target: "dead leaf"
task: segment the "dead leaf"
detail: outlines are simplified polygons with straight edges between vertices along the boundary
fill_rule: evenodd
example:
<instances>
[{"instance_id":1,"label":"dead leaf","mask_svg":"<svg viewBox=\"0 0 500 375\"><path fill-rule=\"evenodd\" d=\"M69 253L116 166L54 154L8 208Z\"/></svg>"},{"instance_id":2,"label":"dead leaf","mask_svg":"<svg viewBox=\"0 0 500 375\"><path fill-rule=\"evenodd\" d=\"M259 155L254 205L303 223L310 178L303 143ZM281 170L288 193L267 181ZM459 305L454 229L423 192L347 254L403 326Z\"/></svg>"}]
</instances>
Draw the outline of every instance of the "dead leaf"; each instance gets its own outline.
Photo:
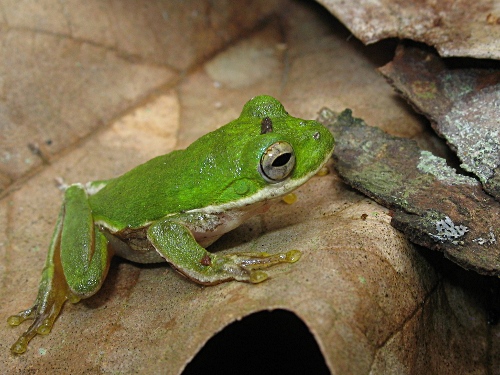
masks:
<instances>
[{"instance_id":1,"label":"dead leaf","mask_svg":"<svg viewBox=\"0 0 500 375\"><path fill-rule=\"evenodd\" d=\"M363 0L346 2L337 0L317 0L345 24L357 38L367 44L373 43L388 38L409 39L425 43L436 48L441 56L457 56L500 59L500 12L496 3L488 0L483 0L472 2L465 0L448 2L424 1L417 2L388 0L375 2Z\"/></svg>"},{"instance_id":2,"label":"dead leaf","mask_svg":"<svg viewBox=\"0 0 500 375\"><path fill-rule=\"evenodd\" d=\"M33 303L51 232L62 199L53 178L62 176L68 183L113 177L158 154L168 152L235 118L248 98L258 94L272 94L281 100L292 115L312 119L317 109L327 105L338 111L348 106L358 115L394 134L411 137L430 137L421 121L394 93L374 69L391 58L392 49L378 45L366 48L352 38L327 13L311 3L289 2L208 3L199 1L169 2L62 2L47 0L40 2L4 2L1 7L8 26L3 27L3 59L17 59L20 64L3 65L3 95L16 97L0 108L0 114L12 122L1 135L13 158L1 170L13 182L0 200L0 268L1 274L0 315L4 318ZM327 177L315 178L297 192L298 200L294 205L279 204L262 217L254 218L213 245L212 252L302 249L304 257L296 264L271 268L270 279L258 286L234 282L204 288L185 279L166 265L146 266L115 260L100 293L75 305L67 304L49 336L34 338L24 356L12 356L8 349L25 326L13 328L4 324L0 330L0 361L3 373L158 373L179 374L210 338L228 325L255 312L277 309L288 310L302 320L317 341L329 370L334 374L391 373L484 373L499 368L498 326L488 327L482 302L490 298L477 292L490 289L457 271L456 281L446 274L437 259L411 245L390 223L389 211L347 187L333 171ZM37 143L47 161L27 165L25 150L27 143ZM265 73L252 75L256 82L237 81L253 68ZM52 41L32 57L27 46ZM49 139L58 144L47 152L41 145ZM23 133L15 130L26 119ZM83 55L87 64L77 65ZM14 108L20 116L11 119Z\"/></svg>"}]
</instances>

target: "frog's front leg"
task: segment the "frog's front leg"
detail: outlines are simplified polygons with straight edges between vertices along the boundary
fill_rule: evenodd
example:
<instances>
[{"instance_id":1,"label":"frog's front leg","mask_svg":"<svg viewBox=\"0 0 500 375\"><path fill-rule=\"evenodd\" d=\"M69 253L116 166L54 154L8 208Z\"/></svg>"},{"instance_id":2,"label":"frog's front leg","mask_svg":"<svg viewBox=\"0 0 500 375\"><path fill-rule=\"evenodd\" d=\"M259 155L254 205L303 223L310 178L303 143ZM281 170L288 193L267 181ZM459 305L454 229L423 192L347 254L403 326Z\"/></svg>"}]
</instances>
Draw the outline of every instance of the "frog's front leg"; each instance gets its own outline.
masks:
<instances>
[{"instance_id":1,"label":"frog's front leg","mask_svg":"<svg viewBox=\"0 0 500 375\"><path fill-rule=\"evenodd\" d=\"M107 247L107 240L94 224L91 211L84 188L79 185L72 185L66 190L63 205L60 212L51 242L46 262L44 267L37 297L33 306L8 318L8 323L13 326L17 326L27 319L34 319L33 323L19 338L11 348L12 352L18 354L25 352L29 341L38 334L48 334L64 303L68 300L74 303L93 294L98 291L108 271L110 258Z\"/></svg>"},{"instance_id":2,"label":"frog's front leg","mask_svg":"<svg viewBox=\"0 0 500 375\"><path fill-rule=\"evenodd\" d=\"M299 250L292 250L285 253L270 254L266 253L238 253L219 255L211 253L197 243L187 224L178 219L167 218L152 224L149 228L147 234L150 241L159 253L180 272L199 283L206 284L214 284L229 280L246 281L254 283L258 283L267 279L267 274L259 269L270 267L279 263L294 263L302 256Z\"/></svg>"}]
</instances>

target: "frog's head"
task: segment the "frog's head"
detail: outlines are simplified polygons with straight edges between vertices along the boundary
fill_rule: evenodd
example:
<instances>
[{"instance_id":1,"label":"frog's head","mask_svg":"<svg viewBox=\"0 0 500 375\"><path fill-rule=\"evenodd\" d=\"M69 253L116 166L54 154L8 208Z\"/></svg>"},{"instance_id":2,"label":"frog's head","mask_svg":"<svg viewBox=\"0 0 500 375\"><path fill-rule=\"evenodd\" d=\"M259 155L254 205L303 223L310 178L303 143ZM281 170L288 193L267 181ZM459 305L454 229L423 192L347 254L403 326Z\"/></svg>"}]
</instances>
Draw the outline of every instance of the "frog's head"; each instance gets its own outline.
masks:
<instances>
[{"instance_id":1,"label":"frog's head","mask_svg":"<svg viewBox=\"0 0 500 375\"><path fill-rule=\"evenodd\" d=\"M297 188L318 172L331 156L334 148L334 139L329 130L316 121L294 118L287 113L281 103L272 97L263 95L255 97L246 103L239 118L216 131L217 141L220 159L229 160L224 170L231 174L224 178L228 183L217 199L218 203L226 203L230 206L240 206L268 200L285 195Z\"/></svg>"}]
</instances>

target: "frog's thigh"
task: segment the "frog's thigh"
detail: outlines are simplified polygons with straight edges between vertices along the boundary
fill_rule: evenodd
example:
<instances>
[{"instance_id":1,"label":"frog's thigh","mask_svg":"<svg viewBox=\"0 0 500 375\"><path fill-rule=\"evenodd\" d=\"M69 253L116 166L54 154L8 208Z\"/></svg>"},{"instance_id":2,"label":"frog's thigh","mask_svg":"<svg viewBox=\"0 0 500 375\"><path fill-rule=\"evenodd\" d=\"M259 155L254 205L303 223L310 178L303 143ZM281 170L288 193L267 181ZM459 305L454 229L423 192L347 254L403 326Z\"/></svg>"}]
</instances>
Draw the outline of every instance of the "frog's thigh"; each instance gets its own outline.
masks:
<instances>
[{"instance_id":1,"label":"frog's thigh","mask_svg":"<svg viewBox=\"0 0 500 375\"><path fill-rule=\"evenodd\" d=\"M83 298L88 297L98 291L107 274L111 256L108 251L108 242L106 238L94 224L91 210L85 190L79 186L71 186L65 192L65 210L62 227L60 246L61 262L65 278L72 292Z\"/></svg>"}]
</instances>

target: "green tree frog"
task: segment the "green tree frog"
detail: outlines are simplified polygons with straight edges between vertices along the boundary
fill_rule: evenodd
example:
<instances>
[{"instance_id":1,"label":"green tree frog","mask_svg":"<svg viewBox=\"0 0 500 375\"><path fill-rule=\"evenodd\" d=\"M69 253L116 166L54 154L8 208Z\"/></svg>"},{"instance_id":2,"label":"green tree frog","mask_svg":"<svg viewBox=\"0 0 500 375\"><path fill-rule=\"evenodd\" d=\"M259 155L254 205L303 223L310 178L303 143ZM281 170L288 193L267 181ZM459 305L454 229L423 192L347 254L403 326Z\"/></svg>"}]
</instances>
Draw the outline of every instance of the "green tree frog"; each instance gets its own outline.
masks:
<instances>
[{"instance_id":1,"label":"green tree frog","mask_svg":"<svg viewBox=\"0 0 500 375\"><path fill-rule=\"evenodd\" d=\"M178 150L151 160L114 179L71 185L65 190L64 199L52 238L42 276L37 297L32 307L8 318L8 323L15 327L27 319L35 320L11 348L12 353L24 353L33 336L49 333L64 303L68 300L75 303L96 293L100 288L107 274L111 258L114 254L139 263L167 262L183 275L201 284L214 284L231 280L259 283L268 277L262 269L280 263L297 261L302 254L297 250L274 254L262 253L237 253L222 255L210 253L205 248L252 216L266 211L270 204L303 184L320 170L332 155L335 141L329 131L316 121L308 121L290 116L279 101L269 96L256 96L246 103L239 118L200 138L184 150Z\"/></svg>"}]
</instances>

